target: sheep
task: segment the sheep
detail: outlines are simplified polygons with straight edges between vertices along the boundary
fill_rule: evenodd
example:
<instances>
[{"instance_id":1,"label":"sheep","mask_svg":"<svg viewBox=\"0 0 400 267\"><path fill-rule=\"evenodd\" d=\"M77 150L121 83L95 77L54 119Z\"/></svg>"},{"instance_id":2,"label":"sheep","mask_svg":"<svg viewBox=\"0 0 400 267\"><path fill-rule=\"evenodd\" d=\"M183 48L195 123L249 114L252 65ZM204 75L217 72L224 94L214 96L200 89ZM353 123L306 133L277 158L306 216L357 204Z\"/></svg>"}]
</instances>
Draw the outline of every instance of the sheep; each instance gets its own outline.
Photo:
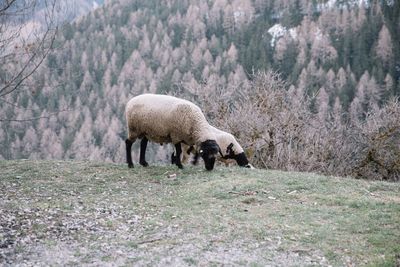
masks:
<instances>
[{"instance_id":1,"label":"sheep","mask_svg":"<svg viewBox=\"0 0 400 267\"><path fill-rule=\"evenodd\" d=\"M175 145L177 156L175 163L179 168L183 168L180 159L181 151L181 143L191 146L199 147L199 152L205 163L206 170L212 170L214 166L216 157L220 150L217 144L215 134L205 117L200 108L193 103L189 101L171 96L152 94L144 94L131 98L126 105L125 113L126 117L128 132L128 137L125 142L128 167L133 168L131 152L132 145L138 138L141 139L140 148L140 158L139 163L144 167L149 166L145 159L145 153L148 141L159 143L171 143Z\"/></svg>"},{"instance_id":2,"label":"sheep","mask_svg":"<svg viewBox=\"0 0 400 267\"><path fill-rule=\"evenodd\" d=\"M218 160L226 164L226 165L235 160L239 166L244 167L250 168L254 168L248 161L243 149L232 134L218 129L212 126L211 127L215 134L217 143L221 150L219 155ZM191 152L195 153L193 164L197 164L198 154L196 150L193 146L182 145L182 149L183 153L181 162L185 163L187 162ZM176 160L176 156L172 153L171 160L173 164Z\"/></svg>"}]
</instances>

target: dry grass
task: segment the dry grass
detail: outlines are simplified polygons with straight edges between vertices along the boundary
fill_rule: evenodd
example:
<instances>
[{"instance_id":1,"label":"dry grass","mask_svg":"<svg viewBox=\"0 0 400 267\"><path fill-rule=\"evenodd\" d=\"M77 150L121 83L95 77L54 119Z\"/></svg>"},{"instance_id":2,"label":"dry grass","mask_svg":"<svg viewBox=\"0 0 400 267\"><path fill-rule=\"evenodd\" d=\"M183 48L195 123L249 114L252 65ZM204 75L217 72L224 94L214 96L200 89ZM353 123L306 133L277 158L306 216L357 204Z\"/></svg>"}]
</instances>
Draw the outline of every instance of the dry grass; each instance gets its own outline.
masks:
<instances>
[{"instance_id":1,"label":"dry grass","mask_svg":"<svg viewBox=\"0 0 400 267\"><path fill-rule=\"evenodd\" d=\"M11 265L120 265L183 266L194 265L299 266L342 266L377 265L394 266L400 254L400 184L321 176L307 173L298 173L218 167L215 171L207 172L199 167L188 167L181 171L172 166L154 166L147 168L128 169L125 165L67 161L0 161L0 264ZM178 174L175 178L167 178L172 173Z\"/></svg>"}]
</instances>

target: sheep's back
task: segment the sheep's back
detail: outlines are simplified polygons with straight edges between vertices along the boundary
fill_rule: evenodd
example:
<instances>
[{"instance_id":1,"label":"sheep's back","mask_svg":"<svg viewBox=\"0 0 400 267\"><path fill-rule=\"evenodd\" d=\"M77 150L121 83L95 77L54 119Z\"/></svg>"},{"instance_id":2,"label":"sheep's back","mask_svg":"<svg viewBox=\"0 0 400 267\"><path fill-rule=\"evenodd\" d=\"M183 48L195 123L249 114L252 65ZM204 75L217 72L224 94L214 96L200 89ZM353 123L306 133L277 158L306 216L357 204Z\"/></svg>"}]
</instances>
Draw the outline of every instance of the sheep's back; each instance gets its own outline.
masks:
<instances>
[{"instance_id":1,"label":"sheep's back","mask_svg":"<svg viewBox=\"0 0 400 267\"><path fill-rule=\"evenodd\" d=\"M193 114L199 112L202 114L199 108L191 102L170 96L160 95L146 94L132 98L128 103L126 107L126 115L129 131L135 132L137 136L145 136L152 141L160 143L164 143L182 141L177 139L188 139L188 137L192 128L193 118ZM191 142L191 140L187 140L187 142Z\"/></svg>"}]
</instances>

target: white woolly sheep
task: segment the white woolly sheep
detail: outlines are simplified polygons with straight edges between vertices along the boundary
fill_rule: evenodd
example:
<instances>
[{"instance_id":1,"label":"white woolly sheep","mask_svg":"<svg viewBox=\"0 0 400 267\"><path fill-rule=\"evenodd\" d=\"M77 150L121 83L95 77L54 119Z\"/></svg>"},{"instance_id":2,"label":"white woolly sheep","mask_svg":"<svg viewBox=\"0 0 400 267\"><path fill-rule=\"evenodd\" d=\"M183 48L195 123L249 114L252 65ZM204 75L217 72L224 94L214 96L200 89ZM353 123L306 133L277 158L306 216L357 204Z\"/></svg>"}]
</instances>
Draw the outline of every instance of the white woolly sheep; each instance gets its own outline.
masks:
<instances>
[{"instance_id":1,"label":"white woolly sheep","mask_svg":"<svg viewBox=\"0 0 400 267\"><path fill-rule=\"evenodd\" d=\"M141 139L139 163L143 166L149 166L145 159L145 153L148 140L161 144L166 143L174 143L177 156L175 163L179 168L183 168L180 160L181 148L181 142L190 146L199 147L200 155L203 159L207 170L212 170L214 166L216 157L220 150L216 142L215 134L205 117L200 108L190 101L166 95L148 94L144 94L132 98L127 104L125 112L128 129L128 137L126 140L126 150L128 167L132 168L133 166L131 151L132 144L136 141L137 138Z\"/></svg>"},{"instance_id":2,"label":"white woolly sheep","mask_svg":"<svg viewBox=\"0 0 400 267\"><path fill-rule=\"evenodd\" d=\"M220 155L216 158L220 161L226 164L228 164L231 160L235 160L239 166L244 167L250 168L254 168L248 161L243 149L232 134L218 129L212 126L211 126L214 133L216 137L216 141L221 150L220 151ZM195 154L193 163L196 164L198 157L198 153L196 148L192 146L182 145L182 158L181 162L186 163L189 157L191 152ZM176 161L176 157L173 153L172 158L172 162Z\"/></svg>"}]
</instances>

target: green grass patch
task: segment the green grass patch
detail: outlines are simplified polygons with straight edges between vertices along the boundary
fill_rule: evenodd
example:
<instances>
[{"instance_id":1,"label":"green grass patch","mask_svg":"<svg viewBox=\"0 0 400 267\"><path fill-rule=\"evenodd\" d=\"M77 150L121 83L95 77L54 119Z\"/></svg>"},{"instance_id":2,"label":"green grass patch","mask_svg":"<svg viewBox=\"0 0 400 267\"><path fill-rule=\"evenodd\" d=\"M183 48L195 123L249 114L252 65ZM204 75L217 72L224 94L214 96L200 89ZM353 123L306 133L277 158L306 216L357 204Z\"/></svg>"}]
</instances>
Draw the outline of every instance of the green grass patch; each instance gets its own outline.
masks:
<instances>
[{"instance_id":1,"label":"green grass patch","mask_svg":"<svg viewBox=\"0 0 400 267\"><path fill-rule=\"evenodd\" d=\"M8 255L7 259L0 256L0 263L11 265L25 264L24 260L33 265L38 262L52 264L52 255L58 259L65 259L64 264L82 262L95 265L106 265L117 260L117 265L237 265L256 266L275 265L288 266L343 265L396 266L400 252L400 184L322 176L314 174L218 167L210 172L201 167L186 166L182 171L171 165L128 168L123 164L113 164L83 161L25 161L0 161L0 214L1 228L0 255Z\"/></svg>"}]
</instances>

